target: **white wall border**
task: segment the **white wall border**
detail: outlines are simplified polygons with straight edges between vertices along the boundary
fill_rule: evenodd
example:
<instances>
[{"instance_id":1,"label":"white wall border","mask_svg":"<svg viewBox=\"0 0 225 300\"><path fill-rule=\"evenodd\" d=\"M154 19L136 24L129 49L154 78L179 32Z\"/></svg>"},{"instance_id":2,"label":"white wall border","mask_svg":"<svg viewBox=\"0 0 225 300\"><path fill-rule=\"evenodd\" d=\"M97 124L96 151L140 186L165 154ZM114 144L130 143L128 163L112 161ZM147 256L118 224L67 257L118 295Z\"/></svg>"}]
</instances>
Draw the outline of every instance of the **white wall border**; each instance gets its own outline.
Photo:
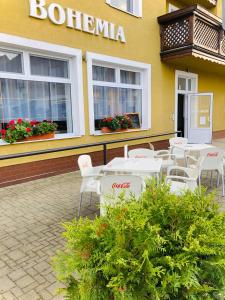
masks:
<instances>
[{"instance_id":1,"label":"white wall border","mask_svg":"<svg viewBox=\"0 0 225 300\"><path fill-rule=\"evenodd\" d=\"M56 56L64 58L68 58L72 61L70 68L74 71L71 72L72 86L71 92L72 104L73 131L74 137L77 137L85 135L84 110L83 87L82 57L82 51L79 49L72 48L60 45L19 37L17 36L0 33L0 47L4 48L4 47L17 50L24 50L37 52L39 51L44 54ZM77 120L79 121L77 125Z\"/></svg>"},{"instance_id":2,"label":"white wall border","mask_svg":"<svg viewBox=\"0 0 225 300\"><path fill-rule=\"evenodd\" d=\"M90 135L100 135L95 129L94 118L94 101L93 96L92 73L92 69L93 61L101 62L110 65L118 67L119 66L123 66L131 69L133 68L138 69L144 73L143 88L143 100L146 99L146 101L142 101L142 115L143 119L142 126L139 130L147 130L151 128L151 65L145 63L124 59L111 56L104 55L91 52L86 52L87 67L88 89L89 116Z\"/></svg>"}]
</instances>

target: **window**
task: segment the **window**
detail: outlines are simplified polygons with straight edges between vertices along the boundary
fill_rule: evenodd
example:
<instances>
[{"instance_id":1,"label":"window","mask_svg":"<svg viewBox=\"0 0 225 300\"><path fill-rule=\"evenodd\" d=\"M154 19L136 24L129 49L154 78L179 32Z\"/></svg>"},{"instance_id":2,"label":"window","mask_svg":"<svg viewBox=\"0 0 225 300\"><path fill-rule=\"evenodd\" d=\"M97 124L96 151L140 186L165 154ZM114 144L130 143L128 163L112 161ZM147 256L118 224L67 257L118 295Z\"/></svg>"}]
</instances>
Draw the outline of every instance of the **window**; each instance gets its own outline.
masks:
<instances>
[{"instance_id":1,"label":"window","mask_svg":"<svg viewBox=\"0 0 225 300\"><path fill-rule=\"evenodd\" d=\"M50 120L58 124L57 133L61 136L66 135L77 136L84 133L83 123L83 113L82 94L79 92L82 91L82 76L80 66L82 62L82 55L79 50L66 48L65 52L69 52L62 59L64 47L40 42L37 43L42 47L50 48L51 55L46 54L46 51L38 53L26 50L11 51L10 49L0 49L0 129L5 128L8 122L13 119L24 118L24 119L41 121L46 120ZM26 43L25 39L9 36L7 34L8 39L12 38L13 41L19 39L18 46ZM53 49L57 51L55 58L52 54ZM80 61L78 65L78 51L80 56ZM31 39L29 46L33 43ZM33 48L37 49L37 45Z\"/></svg>"},{"instance_id":2,"label":"window","mask_svg":"<svg viewBox=\"0 0 225 300\"><path fill-rule=\"evenodd\" d=\"M127 12L136 16L141 17L142 15L142 0L106 0L106 4L107 3L113 7L117 8L123 11Z\"/></svg>"},{"instance_id":3,"label":"window","mask_svg":"<svg viewBox=\"0 0 225 300\"><path fill-rule=\"evenodd\" d=\"M149 96L150 78L150 66L146 64L134 62L96 54L88 53L88 72L89 76L88 80L89 88L89 92L90 126L92 134L98 134L100 129L99 125L102 119L120 114L133 113L138 113L140 117L141 129L146 129L150 128L150 101Z\"/></svg>"}]
</instances>

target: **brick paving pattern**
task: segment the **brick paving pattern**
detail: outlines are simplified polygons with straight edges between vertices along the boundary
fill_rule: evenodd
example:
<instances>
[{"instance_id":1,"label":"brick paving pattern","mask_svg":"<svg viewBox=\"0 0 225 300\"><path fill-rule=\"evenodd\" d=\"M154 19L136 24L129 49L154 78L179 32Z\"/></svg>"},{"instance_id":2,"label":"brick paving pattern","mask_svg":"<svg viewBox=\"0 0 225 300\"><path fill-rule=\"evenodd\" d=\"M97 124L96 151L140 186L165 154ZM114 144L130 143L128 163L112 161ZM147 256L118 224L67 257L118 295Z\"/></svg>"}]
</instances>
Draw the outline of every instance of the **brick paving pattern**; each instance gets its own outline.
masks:
<instances>
[{"instance_id":1,"label":"brick paving pattern","mask_svg":"<svg viewBox=\"0 0 225 300\"><path fill-rule=\"evenodd\" d=\"M34 300L63 299L62 296L57 295L56 291L59 286L56 280L55 275L51 266L51 259L55 254L57 250L63 248L64 241L61 235L63 229L60 223L71 220L76 216L79 199L79 190L81 179L78 172L74 172L66 174L12 186L0 189L0 286L0 300ZM86 201L83 206L82 214L87 216L93 218L98 211L97 204L99 199L95 198L91 206L89 206L89 200L86 196ZM225 200L221 196L221 186L216 192L216 197L222 209L225 209ZM225 141L222 140L215 144L224 147Z\"/></svg>"},{"instance_id":2,"label":"brick paving pattern","mask_svg":"<svg viewBox=\"0 0 225 300\"><path fill-rule=\"evenodd\" d=\"M71 220L76 216L79 198L79 194L80 180L79 173L75 172L44 179L38 180L8 187L0 189L0 286L0 300L10 300L19 299L23 300L64 299L55 292L59 286L56 282L56 279L50 263L57 250L63 247L64 241L61 235L63 230L60 223ZM94 202L91 208L84 208L89 205L89 198L86 203L84 203L83 214L93 217L99 211Z\"/></svg>"}]
</instances>

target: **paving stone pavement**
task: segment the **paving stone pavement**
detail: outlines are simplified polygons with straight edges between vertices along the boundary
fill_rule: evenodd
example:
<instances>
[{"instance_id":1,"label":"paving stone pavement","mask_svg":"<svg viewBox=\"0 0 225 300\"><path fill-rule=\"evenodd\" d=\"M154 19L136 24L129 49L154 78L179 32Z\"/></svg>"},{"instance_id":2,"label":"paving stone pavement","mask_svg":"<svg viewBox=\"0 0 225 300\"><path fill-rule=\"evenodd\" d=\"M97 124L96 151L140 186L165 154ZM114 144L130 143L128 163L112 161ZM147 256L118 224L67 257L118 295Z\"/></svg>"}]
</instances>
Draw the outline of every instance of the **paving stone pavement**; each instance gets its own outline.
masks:
<instances>
[{"instance_id":1,"label":"paving stone pavement","mask_svg":"<svg viewBox=\"0 0 225 300\"><path fill-rule=\"evenodd\" d=\"M76 216L79 198L80 177L78 172L74 172L45 179L38 180L8 187L0 189L0 278L0 300L31 300L64 299L55 293L59 286L50 263L57 250L63 248L64 241L61 235L63 231L62 222L71 220ZM96 204L94 200L92 207L86 208L89 204L89 199L85 199L88 201L84 205L83 214L88 215L91 219L98 211Z\"/></svg>"},{"instance_id":2,"label":"paving stone pavement","mask_svg":"<svg viewBox=\"0 0 225 300\"><path fill-rule=\"evenodd\" d=\"M76 216L79 199L79 191L81 179L78 172L75 172L16 185L0 189L0 280L0 300L42 300L55 299L62 300L62 296L57 295L56 291L59 286L56 280L55 275L51 266L51 259L55 254L58 249L62 249L64 245L64 241L61 235L63 231L61 223L71 220ZM82 214L92 218L99 212L98 205L98 197L93 198L92 206L89 206L89 200L86 196L86 201L83 206ZM216 198L219 203L222 210L225 210L225 198L221 198L221 186L216 190ZM207 177L202 181L207 183ZM214 187L216 182L215 178Z\"/></svg>"}]
</instances>

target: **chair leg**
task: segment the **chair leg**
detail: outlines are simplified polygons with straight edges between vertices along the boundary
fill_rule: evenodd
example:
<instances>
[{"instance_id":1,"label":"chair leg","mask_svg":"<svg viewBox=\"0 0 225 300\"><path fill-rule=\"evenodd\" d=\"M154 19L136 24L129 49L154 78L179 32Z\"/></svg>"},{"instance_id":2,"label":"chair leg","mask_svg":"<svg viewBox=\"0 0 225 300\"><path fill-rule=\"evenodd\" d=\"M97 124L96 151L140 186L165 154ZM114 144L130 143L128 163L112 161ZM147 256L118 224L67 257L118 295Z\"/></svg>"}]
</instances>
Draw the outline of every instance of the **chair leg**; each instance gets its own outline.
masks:
<instances>
[{"instance_id":1,"label":"chair leg","mask_svg":"<svg viewBox=\"0 0 225 300\"><path fill-rule=\"evenodd\" d=\"M220 181L220 174L217 170L217 189L219 187Z\"/></svg>"},{"instance_id":2,"label":"chair leg","mask_svg":"<svg viewBox=\"0 0 225 300\"><path fill-rule=\"evenodd\" d=\"M90 200L89 204L91 207L92 203L92 191L90 194Z\"/></svg>"},{"instance_id":3,"label":"chair leg","mask_svg":"<svg viewBox=\"0 0 225 300\"><path fill-rule=\"evenodd\" d=\"M78 212L78 218L79 218L81 213L81 209L83 198L83 193L81 193L80 196L80 200Z\"/></svg>"},{"instance_id":4,"label":"chair leg","mask_svg":"<svg viewBox=\"0 0 225 300\"><path fill-rule=\"evenodd\" d=\"M210 185L212 189L213 186L213 171L211 171Z\"/></svg>"},{"instance_id":5,"label":"chair leg","mask_svg":"<svg viewBox=\"0 0 225 300\"><path fill-rule=\"evenodd\" d=\"M224 197L225 196L225 192L224 181L224 173L222 173L222 196Z\"/></svg>"},{"instance_id":6,"label":"chair leg","mask_svg":"<svg viewBox=\"0 0 225 300\"><path fill-rule=\"evenodd\" d=\"M199 189L199 193L201 193L201 176L200 174L198 179Z\"/></svg>"}]
</instances>

